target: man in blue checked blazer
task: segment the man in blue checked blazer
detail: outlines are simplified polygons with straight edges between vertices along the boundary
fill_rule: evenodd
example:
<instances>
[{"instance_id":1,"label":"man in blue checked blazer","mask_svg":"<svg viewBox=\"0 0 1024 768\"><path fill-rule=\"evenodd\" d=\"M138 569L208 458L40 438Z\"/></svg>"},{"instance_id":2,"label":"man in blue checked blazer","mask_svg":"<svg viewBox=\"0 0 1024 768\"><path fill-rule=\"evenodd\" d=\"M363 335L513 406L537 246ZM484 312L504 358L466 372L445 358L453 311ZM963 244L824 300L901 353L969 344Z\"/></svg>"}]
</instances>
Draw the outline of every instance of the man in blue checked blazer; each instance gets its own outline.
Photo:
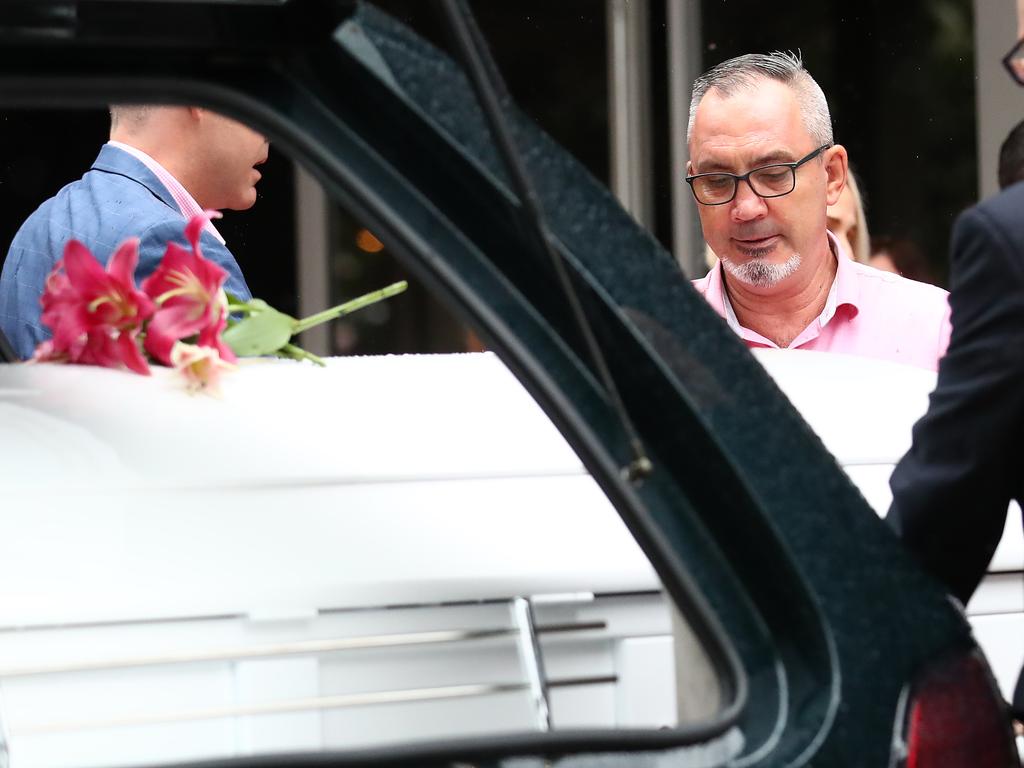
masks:
<instances>
[{"instance_id":1,"label":"man in blue checked blazer","mask_svg":"<svg viewBox=\"0 0 1024 768\"><path fill-rule=\"evenodd\" d=\"M239 123L203 108L170 106L112 106L111 141L103 146L90 170L41 205L23 224L12 242L0 276L0 326L20 358L30 358L36 346L51 335L40 323L40 300L47 275L61 258L66 242L73 238L83 242L101 262L106 263L121 242L130 237L141 238L136 279L140 281L156 269L170 240L187 246L183 229L188 219L206 210L247 209L255 203L260 164L267 159L267 139ZM252 297L237 262L212 223L202 233L203 255L219 264L229 273L224 289L245 300Z\"/></svg>"}]
</instances>

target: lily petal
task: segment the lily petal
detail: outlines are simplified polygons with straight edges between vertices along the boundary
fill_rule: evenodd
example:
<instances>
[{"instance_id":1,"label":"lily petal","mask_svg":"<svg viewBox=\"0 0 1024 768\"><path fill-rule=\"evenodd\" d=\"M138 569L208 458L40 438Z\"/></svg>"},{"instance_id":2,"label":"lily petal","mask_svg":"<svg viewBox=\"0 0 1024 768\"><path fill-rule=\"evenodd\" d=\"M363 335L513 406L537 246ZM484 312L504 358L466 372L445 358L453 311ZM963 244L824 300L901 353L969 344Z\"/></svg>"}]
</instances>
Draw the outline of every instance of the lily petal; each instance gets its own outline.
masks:
<instances>
[{"instance_id":1,"label":"lily petal","mask_svg":"<svg viewBox=\"0 0 1024 768\"><path fill-rule=\"evenodd\" d=\"M139 238L134 237L126 240L120 245L109 261L107 269L108 274L129 286L134 286L134 274L138 261L138 254Z\"/></svg>"},{"instance_id":2,"label":"lily petal","mask_svg":"<svg viewBox=\"0 0 1024 768\"><path fill-rule=\"evenodd\" d=\"M70 282L80 294L103 293L108 283L108 276L99 263L85 245L76 240L69 240L65 247L63 258L64 269Z\"/></svg>"},{"instance_id":3,"label":"lily petal","mask_svg":"<svg viewBox=\"0 0 1024 768\"><path fill-rule=\"evenodd\" d=\"M139 349L136 339L133 334L121 333L118 338L117 345L121 362L130 370L142 375L150 375L150 369Z\"/></svg>"}]
</instances>

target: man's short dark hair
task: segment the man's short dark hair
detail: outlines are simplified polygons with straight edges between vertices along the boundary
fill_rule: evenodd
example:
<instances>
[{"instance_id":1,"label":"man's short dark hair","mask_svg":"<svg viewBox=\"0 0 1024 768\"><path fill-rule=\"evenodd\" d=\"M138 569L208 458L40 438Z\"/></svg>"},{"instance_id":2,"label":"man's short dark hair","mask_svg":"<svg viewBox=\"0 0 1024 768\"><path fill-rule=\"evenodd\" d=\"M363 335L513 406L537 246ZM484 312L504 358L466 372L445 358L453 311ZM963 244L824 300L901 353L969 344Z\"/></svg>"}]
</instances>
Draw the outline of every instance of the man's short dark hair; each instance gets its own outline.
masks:
<instances>
[{"instance_id":1,"label":"man's short dark hair","mask_svg":"<svg viewBox=\"0 0 1024 768\"><path fill-rule=\"evenodd\" d=\"M130 129L139 128L148 118L153 109L151 105L141 105L137 104L129 105L122 104L120 105L110 105L109 108L111 119L111 128L113 129L126 127Z\"/></svg>"},{"instance_id":2,"label":"man's short dark hair","mask_svg":"<svg viewBox=\"0 0 1024 768\"><path fill-rule=\"evenodd\" d=\"M1020 181L1024 181L1024 121L1020 121L1010 132L1002 144L999 153L998 180L1000 188L1004 189L1009 186Z\"/></svg>"}]
</instances>

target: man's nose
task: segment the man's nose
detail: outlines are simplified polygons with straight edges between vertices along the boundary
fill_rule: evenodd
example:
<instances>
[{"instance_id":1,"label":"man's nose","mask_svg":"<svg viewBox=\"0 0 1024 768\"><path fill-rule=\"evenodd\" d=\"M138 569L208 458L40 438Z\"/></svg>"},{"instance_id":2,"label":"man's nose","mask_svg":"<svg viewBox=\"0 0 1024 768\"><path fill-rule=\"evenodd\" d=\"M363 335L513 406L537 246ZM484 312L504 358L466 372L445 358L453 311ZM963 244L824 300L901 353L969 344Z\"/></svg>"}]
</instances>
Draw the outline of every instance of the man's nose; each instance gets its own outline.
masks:
<instances>
[{"instance_id":1,"label":"man's nose","mask_svg":"<svg viewBox=\"0 0 1024 768\"><path fill-rule=\"evenodd\" d=\"M737 221L746 221L755 219L766 214L767 206L764 199L754 192L748 179L738 181L735 197L732 202L732 218Z\"/></svg>"}]
</instances>

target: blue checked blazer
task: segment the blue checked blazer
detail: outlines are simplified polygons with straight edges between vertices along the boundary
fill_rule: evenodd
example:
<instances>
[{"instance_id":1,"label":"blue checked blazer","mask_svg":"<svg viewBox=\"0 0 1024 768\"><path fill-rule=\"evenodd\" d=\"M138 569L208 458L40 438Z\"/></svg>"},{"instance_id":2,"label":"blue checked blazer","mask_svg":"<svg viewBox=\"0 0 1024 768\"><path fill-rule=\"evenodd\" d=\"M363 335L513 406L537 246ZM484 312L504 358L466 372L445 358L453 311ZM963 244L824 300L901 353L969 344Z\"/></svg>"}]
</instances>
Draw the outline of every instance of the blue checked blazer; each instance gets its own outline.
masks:
<instances>
[{"instance_id":1,"label":"blue checked blazer","mask_svg":"<svg viewBox=\"0 0 1024 768\"><path fill-rule=\"evenodd\" d=\"M41 325L39 301L47 275L62 256L66 242L73 238L80 239L104 265L124 240L134 236L140 238L139 261L135 276L139 282L156 269L170 240L187 245L184 235L185 220L167 189L146 166L130 154L110 145L104 145L92 167L80 180L70 183L39 207L25 222L14 237L0 275L0 325L19 357L29 358L38 343L50 337L50 331ZM200 241L204 256L216 262L229 273L224 288L242 299L252 298L236 260L227 248L205 230Z\"/></svg>"}]
</instances>

